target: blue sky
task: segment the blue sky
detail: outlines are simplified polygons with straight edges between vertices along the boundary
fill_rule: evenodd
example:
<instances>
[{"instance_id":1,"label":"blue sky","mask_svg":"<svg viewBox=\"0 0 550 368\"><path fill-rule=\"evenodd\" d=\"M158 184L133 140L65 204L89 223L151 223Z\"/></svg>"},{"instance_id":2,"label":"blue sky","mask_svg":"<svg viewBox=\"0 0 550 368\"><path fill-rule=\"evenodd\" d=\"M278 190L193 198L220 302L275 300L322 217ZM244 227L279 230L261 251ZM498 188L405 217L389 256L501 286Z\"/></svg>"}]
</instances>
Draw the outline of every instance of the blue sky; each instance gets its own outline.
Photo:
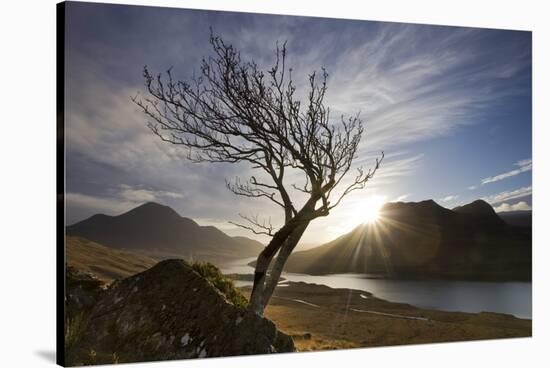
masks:
<instances>
[{"instance_id":1,"label":"blue sky","mask_svg":"<svg viewBox=\"0 0 550 368\"><path fill-rule=\"evenodd\" d=\"M142 69L145 64L153 71L162 72L171 67L178 78L185 79L197 72L201 58L210 54L208 39L210 28L241 50L244 58L255 59L264 69L271 65L276 41L286 41L295 81L301 94L308 73L325 66L330 76L326 102L336 114L354 114L359 111L366 127L357 162L369 166L381 149L387 154L384 164L366 190L352 194L329 217L316 220L304 236L304 244L311 244L330 240L361 222L361 206L374 197L389 201L416 201L431 198L449 209L482 197L498 211L530 208L532 179L531 76L531 33L527 32L316 18L77 3L67 5L66 72L67 222L72 223L96 213L118 214L150 199L170 205L183 215L194 219L201 224L212 224L233 235L249 235L227 222L238 219L238 213L261 214L279 221L282 215L268 203L233 197L225 188L224 179L252 174L246 165L196 165L185 161L185 151L161 142L148 131L145 119L129 98L143 91Z\"/></svg>"}]
</instances>

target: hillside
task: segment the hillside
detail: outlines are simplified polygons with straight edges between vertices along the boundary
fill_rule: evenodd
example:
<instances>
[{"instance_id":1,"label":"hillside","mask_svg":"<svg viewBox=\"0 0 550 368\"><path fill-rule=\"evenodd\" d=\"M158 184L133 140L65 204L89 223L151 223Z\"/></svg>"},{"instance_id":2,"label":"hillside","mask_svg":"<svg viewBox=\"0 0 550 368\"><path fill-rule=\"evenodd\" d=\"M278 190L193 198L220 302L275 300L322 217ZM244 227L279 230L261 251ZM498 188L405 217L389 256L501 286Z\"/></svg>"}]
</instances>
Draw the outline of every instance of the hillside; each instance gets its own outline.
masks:
<instances>
[{"instance_id":1,"label":"hillside","mask_svg":"<svg viewBox=\"0 0 550 368\"><path fill-rule=\"evenodd\" d=\"M510 225L528 228L532 228L532 211L518 211L502 212L498 214L504 221Z\"/></svg>"},{"instance_id":2,"label":"hillside","mask_svg":"<svg viewBox=\"0 0 550 368\"><path fill-rule=\"evenodd\" d=\"M408 278L448 278L482 280L529 280L531 276L531 239L529 231L508 225L497 215L489 204L479 201L451 210L442 207L433 201L429 200L416 203L387 203L381 210L381 217L376 223L360 225L350 232L328 243L313 249L295 253L289 259L284 271L312 274L352 273L374 273L389 277Z\"/></svg>"},{"instance_id":3,"label":"hillside","mask_svg":"<svg viewBox=\"0 0 550 368\"><path fill-rule=\"evenodd\" d=\"M201 226L191 219L181 216L170 207L150 202L117 216L110 216L102 214L96 214L87 219L67 227L67 234L82 237L112 248L134 250L159 258L165 258L178 256L187 259L241 258L255 256L262 250L263 246L260 242L244 237L231 237L212 226Z\"/></svg>"},{"instance_id":4,"label":"hillside","mask_svg":"<svg viewBox=\"0 0 550 368\"><path fill-rule=\"evenodd\" d=\"M83 238L72 236L67 236L66 241L66 262L68 266L73 267L81 272L94 274L98 279L109 282L115 279L119 279L127 277L143 271L155 265L157 261L147 256L132 252L114 249L107 247Z\"/></svg>"}]
</instances>

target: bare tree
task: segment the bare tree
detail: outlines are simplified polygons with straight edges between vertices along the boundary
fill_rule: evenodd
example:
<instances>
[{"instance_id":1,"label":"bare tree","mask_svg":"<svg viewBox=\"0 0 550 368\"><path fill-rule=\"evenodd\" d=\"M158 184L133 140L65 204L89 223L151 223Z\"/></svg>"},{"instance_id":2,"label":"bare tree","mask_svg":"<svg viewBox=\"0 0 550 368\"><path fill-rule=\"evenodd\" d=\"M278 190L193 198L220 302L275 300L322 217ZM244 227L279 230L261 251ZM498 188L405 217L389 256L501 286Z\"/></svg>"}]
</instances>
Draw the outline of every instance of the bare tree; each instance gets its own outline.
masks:
<instances>
[{"instance_id":1,"label":"bare tree","mask_svg":"<svg viewBox=\"0 0 550 368\"><path fill-rule=\"evenodd\" d=\"M292 79L292 69L285 66L287 53L285 44L276 47L274 66L264 73L255 62L242 60L239 51L211 33L210 42L214 52L212 56L202 60L199 76L186 81L174 80L170 69L165 75L152 75L145 66L144 73L147 96L132 98L149 118L148 126L161 140L186 147L190 161L225 163L248 162L252 168L263 172L267 180L259 180L255 175L245 181L238 179L226 182L228 189L237 195L252 198L266 198L284 210L284 224L279 228L257 217L241 216L245 222L236 225L272 238L257 258L254 281L249 308L261 316L278 282L285 263L311 221L322 216L326 216L352 191L363 188L379 167L384 152L369 171L358 168L350 183L345 185L341 182L351 169L363 131L362 123L358 115L348 118L341 117L334 122L330 120L329 110L324 104L328 75L323 68L321 76L314 72L308 76L307 102L303 103L295 96L296 88ZM291 170L301 173L304 179L302 183L286 184L285 175ZM297 205L297 197L304 198L303 204Z\"/></svg>"}]
</instances>

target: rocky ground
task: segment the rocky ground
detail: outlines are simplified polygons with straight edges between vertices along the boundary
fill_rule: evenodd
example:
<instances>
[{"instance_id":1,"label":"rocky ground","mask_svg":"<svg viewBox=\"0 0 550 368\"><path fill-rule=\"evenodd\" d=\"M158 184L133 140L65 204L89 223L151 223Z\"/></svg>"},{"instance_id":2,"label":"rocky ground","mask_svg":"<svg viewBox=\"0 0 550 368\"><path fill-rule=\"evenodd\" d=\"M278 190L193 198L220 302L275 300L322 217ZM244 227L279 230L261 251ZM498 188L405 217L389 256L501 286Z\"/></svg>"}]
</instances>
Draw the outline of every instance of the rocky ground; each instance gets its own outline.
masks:
<instances>
[{"instance_id":1,"label":"rocky ground","mask_svg":"<svg viewBox=\"0 0 550 368\"><path fill-rule=\"evenodd\" d=\"M529 337L532 333L532 320L518 319L510 315L484 312L478 314L429 310L417 308L408 304L394 303L378 299L364 291L344 289L333 289L326 286L289 282L285 286L277 288L265 315L274 322L280 330L292 336L298 350L303 351L427 343L521 337ZM244 288L245 293L249 292L250 288Z\"/></svg>"}]
</instances>

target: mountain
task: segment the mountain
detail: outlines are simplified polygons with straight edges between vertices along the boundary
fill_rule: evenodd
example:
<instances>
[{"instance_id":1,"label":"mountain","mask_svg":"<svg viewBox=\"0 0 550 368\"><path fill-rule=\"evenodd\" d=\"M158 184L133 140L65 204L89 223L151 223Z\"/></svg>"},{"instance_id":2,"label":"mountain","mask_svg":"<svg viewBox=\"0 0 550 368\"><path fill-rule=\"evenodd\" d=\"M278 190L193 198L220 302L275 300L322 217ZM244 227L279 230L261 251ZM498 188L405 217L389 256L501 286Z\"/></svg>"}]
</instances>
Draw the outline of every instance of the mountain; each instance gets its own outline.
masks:
<instances>
[{"instance_id":1,"label":"mountain","mask_svg":"<svg viewBox=\"0 0 550 368\"><path fill-rule=\"evenodd\" d=\"M532 210L526 211L516 211L502 212L498 214L504 221L510 225L522 227L527 228L532 228Z\"/></svg>"},{"instance_id":2,"label":"mountain","mask_svg":"<svg viewBox=\"0 0 550 368\"><path fill-rule=\"evenodd\" d=\"M401 278L448 278L482 280L503 280L507 279L528 280L531 276L531 240L530 231L509 225L496 214L490 205L482 201L477 201L451 210L442 207L432 200L406 203L401 202L385 204L381 210L379 220L374 223L360 225L350 232L324 245L305 251L297 252L289 257L285 271L311 274L352 273L369 273Z\"/></svg>"},{"instance_id":3,"label":"mountain","mask_svg":"<svg viewBox=\"0 0 550 368\"><path fill-rule=\"evenodd\" d=\"M110 216L102 214L96 214L87 219L67 227L66 231L67 235L78 236L106 246L112 248L140 251L158 258L165 258L177 256L189 259L244 258L258 255L264 246L258 241L242 237L231 237L212 226L201 226L191 219L180 216L176 211L169 207L156 203L150 202L144 204L118 216Z\"/></svg>"},{"instance_id":4,"label":"mountain","mask_svg":"<svg viewBox=\"0 0 550 368\"><path fill-rule=\"evenodd\" d=\"M490 226L503 226L503 221L496 213L491 205L486 202L482 200L477 200L473 202L466 205L455 207L452 211L465 215L473 221L476 221L477 225Z\"/></svg>"}]
</instances>

